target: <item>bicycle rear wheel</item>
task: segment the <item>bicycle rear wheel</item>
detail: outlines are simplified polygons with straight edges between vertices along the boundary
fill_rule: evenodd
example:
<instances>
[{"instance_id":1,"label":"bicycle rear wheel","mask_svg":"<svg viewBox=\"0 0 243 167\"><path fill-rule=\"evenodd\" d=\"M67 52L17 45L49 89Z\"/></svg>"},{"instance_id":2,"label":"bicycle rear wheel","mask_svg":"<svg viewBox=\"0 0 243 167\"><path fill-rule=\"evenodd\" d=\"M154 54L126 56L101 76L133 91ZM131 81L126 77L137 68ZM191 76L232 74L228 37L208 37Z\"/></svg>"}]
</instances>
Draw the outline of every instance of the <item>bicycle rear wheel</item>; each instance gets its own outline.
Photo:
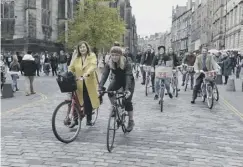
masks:
<instances>
[{"instance_id":1,"label":"bicycle rear wheel","mask_svg":"<svg viewBox=\"0 0 243 167\"><path fill-rule=\"evenodd\" d=\"M125 133L129 132L127 131L128 121L129 123L128 116L128 112L126 111L122 114L121 118L122 117L121 119L123 123L122 124L122 129L124 133Z\"/></svg>"},{"instance_id":2,"label":"bicycle rear wheel","mask_svg":"<svg viewBox=\"0 0 243 167\"><path fill-rule=\"evenodd\" d=\"M64 143L69 143L75 140L77 137L80 131L81 127L81 118L79 110L76 105L74 108L73 115L70 115L71 107L71 101L64 101L57 106L53 113L52 118L52 129L55 136L58 140ZM59 113L62 114L64 114L64 117L61 117L59 121L58 120L57 118ZM65 134L65 136L67 135L68 137L65 137L61 134Z\"/></svg>"},{"instance_id":3,"label":"bicycle rear wheel","mask_svg":"<svg viewBox=\"0 0 243 167\"><path fill-rule=\"evenodd\" d=\"M107 149L110 153L113 150L114 146L113 147L114 143L116 130L117 121L116 123L117 118L117 114L115 110L112 110L110 113L108 122L107 133Z\"/></svg>"},{"instance_id":4,"label":"bicycle rear wheel","mask_svg":"<svg viewBox=\"0 0 243 167\"><path fill-rule=\"evenodd\" d=\"M145 89L145 95L148 96L149 82L149 78L146 78Z\"/></svg>"}]
</instances>

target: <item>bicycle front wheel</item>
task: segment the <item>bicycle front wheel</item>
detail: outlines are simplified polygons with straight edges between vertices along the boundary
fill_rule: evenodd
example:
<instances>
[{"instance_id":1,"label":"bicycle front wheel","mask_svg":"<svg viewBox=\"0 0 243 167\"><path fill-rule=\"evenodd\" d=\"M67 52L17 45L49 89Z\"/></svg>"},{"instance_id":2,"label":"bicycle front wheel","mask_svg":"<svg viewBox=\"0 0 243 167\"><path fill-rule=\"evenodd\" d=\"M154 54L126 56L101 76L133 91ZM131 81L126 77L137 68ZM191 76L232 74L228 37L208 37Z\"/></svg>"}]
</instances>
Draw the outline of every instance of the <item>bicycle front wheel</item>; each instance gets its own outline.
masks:
<instances>
[{"instance_id":1,"label":"bicycle front wheel","mask_svg":"<svg viewBox=\"0 0 243 167\"><path fill-rule=\"evenodd\" d=\"M98 108L92 112L92 123L94 126L96 122L98 117L99 112L99 108Z\"/></svg>"},{"instance_id":2,"label":"bicycle front wheel","mask_svg":"<svg viewBox=\"0 0 243 167\"><path fill-rule=\"evenodd\" d=\"M79 110L75 105L73 109L73 114L71 114L71 101L64 101L57 106L53 113L52 118L52 129L55 136L58 140L64 143L69 143L75 140L77 137L80 131L81 127L81 118ZM60 114L60 118L59 116Z\"/></svg>"},{"instance_id":3,"label":"bicycle front wheel","mask_svg":"<svg viewBox=\"0 0 243 167\"><path fill-rule=\"evenodd\" d=\"M161 91L160 95L160 99L159 104L160 102L160 109L162 113L163 111L163 106L164 98L163 100L164 96L164 88L162 88Z\"/></svg>"},{"instance_id":4,"label":"bicycle front wheel","mask_svg":"<svg viewBox=\"0 0 243 167\"><path fill-rule=\"evenodd\" d=\"M146 78L145 89L145 95L148 96L148 91L149 87L148 89L149 85L149 78Z\"/></svg>"},{"instance_id":5,"label":"bicycle front wheel","mask_svg":"<svg viewBox=\"0 0 243 167\"><path fill-rule=\"evenodd\" d=\"M212 109L214 104L214 97L213 90L212 86L208 86L207 89L207 104L209 109Z\"/></svg>"},{"instance_id":6,"label":"bicycle front wheel","mask_svg":"<svg viewBox=\"0 0 243 167\"><path fill-rule=\"evenodd\" d=\"M107 131L107 149L109 152L113 152L112 151L114 147L114 143L116 130L117 121L116 123L117 117L117 112L116 114L115 110L112 110L109 116Z\"/></svg>"},{"instance_id":7,"label":"bicycle front wheel","mask_svg":"<svg viewBox=\"0 0 243 167\"><path fill-rule=\"evenodd\" d=\"M219 92L216 84L214 84L213 87L213 92L215 100L218 101L219 99Z\"/></svg>"}]
</instances>

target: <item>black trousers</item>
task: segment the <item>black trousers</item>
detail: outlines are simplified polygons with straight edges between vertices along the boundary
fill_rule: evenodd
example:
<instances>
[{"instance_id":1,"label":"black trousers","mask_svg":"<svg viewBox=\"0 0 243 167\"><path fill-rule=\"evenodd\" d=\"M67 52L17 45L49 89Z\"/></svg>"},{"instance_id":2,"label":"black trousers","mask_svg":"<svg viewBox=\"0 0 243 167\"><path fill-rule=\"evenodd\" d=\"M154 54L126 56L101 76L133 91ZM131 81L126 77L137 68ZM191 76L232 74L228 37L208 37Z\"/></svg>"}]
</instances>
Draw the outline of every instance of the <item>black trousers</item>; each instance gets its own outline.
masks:
<instances>
[{"instance_id":1,"label":"black trousers","mask_svg":"<svg viewBox=\"0 0 243 167\"><path fill-rule=\"evenodd\" d=\"M83 95L84 107L87 119L87 123L88 122L92 120L92 110L93 110L90 98L88 92L85 82L83 82Z\"/></svg>"},{"instance_id":2,"label":"black trousers","mask_svg":"<svg viewBox=\"0 0 243 167\"><path fill-rule=\"evenodd\" d=\"M52 67L52 72L53 76L56 75L57 77L57 70L56 66L52 66L51 69Z\"/></svg>"},{"instance_id":3,"label":"black trousers","mask_svg":"<svg viewBox=\"0 0 243 167\"><path fill-rule=\"evenodd\" d=\"M196 83L193 90L193 97L192 97L194 101L197 97L197 95L200 89L201 89L201 85L203 82L203 78L206 76L204 74L200 74L198 78L196 79Z\"/></svg>"},{"instance_id":4,"label":"black trousers","mask_svg":"<svg viewBox=\"0 0 243 167\"><path fill-rule=\"evenodd\" d=\"M135 82L133 77L133 81L132 86L129 90L131 93L130 97L127 100L126 98L125 105L125 110L129 112L129 111L133 111L133 107L132 100L133 95L135 86ZM120 89L121 88L123 88L124 90L125 86L121 81L120 81L113 79L110 83L110 85L109 85L107 90L110 91L116 91ZM113 97L109 95L110 98Z\"/></svg>"}]
</instances>

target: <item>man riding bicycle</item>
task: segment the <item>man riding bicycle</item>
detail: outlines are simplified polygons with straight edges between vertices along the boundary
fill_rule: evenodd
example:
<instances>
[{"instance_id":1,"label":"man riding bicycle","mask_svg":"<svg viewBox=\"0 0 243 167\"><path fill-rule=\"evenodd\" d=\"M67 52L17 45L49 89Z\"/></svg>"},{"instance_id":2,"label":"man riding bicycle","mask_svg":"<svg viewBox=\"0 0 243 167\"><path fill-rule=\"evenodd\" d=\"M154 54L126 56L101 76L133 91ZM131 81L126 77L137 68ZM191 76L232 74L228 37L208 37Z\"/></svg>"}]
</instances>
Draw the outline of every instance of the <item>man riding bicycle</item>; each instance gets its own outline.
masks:
<instances>
[{"instance_id":1,"label":"man riding bicycle","mask_svg":"<svg viewBox=\"0 0 243 167\"><path fill-rule=\"evenodd\" d=\"M148 47L146 52L145 53L142 57L141 59L141 63L140 64L142 65L151 66L152 64L153 59L155 55L153 51L152 53L152 47L149 43L148 46L146 47ZM142 70L143 80L141 84L144 85L145 85L146 73L144 70ZM151 80L152 84L153 92L155 92L154 87L154 74L155 73L151 74Z\"/></svg>"},{"instance_id":2,"label":"man riding bicycle","mask_svg":"<svg viewBox=\"0 0 243 167\"><path fill-rule=\"evenodd\" d=\"M111 48L110 55L111 57L105 66L104 71L99 84L100 90L102 90L104 85L106 82L110 72L110 70L113 76L113 77L110 82L110 84L108 87L107 91L116 91L120 89L121 88L125 89L127 96L125 104L125 109L128 113L129 119L127 130L128 132L132 131L135 124L134 125L133 114L133 108L132 99L135 86L135 82L132 71L132 66L130 61L123 55L121 47L115 46ZM115 100L113 96L109 95L109 97L112 104Z\"/></svg>"},{"instance_id":3,"label":"man riding bicycle","mask_svg":"<svg viewBox=\"0 0 243 167\"><path fill-rule=\"evenodd\" d=\"M202 71L207 72L205 71L219 70L220 68L220 67L216 62L212 55L208 54L208 50L207 47L204 46L202 49L202 51L201 55L197 56L196 59L194 66L194 69L196 73L195 78L196 76L196 83L194 87L192 98L192 99L191 103L194 104L197 97L198 92L201 88L201 84L203 83L203 80L205 76L206 75L200 72Z\"/></svg>"},{"instance_id":4,"label":"man riding bicycle","mask_svg":"<svg viewBox=\"0 0 243 167\"><path fill-rule=\"evenodd\" d=\"M166 62L170 60L170 59L165 53L165 47L163 46L159 46L158 48L158 52L159 52L157 56L155 56L152 63L152 67L159 66L164 66L164 67L166 66ZM154 99L157 100L158 100L159 96L160 84L160 80L162 79L156 78L155 81L155 88L154 86L155 91L155 95ZM163 81L165 85L167 91L170 98L173 98L172 93L170 91L170 78L167 78L163 79Z\"/></svg>"},{"instance_id":5,"label":"man riding bicycle","mask_svg":"<svg viewBox=\"0 0 243 167\"><path fill-rule=\"evenodd\" d=\"M195 66L194 65L196 59L196 56L195 55L190 53L186 53L184 59L182 61L183 65L191 66ZM191 87L193 90L194 80L194 71L189 73L191 77ZM183 80L182 86L186 85L185 84L186 74L188 73L183 74L182 82Z\"/></svg>"}]
</instances>

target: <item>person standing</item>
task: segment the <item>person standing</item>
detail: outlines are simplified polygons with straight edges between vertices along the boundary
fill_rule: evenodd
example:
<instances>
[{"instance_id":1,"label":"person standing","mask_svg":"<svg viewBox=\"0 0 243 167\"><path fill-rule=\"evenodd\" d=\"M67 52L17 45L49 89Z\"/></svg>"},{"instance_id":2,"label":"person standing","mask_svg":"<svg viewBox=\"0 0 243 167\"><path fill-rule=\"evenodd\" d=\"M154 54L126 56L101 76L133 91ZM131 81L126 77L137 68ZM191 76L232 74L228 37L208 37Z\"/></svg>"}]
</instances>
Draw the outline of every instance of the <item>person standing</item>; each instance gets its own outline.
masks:
<instances>
[{"instance_id":1,"label":"person standing","mask_svg":"<svg viewBox=\"0 0 243 167\"><path fill-rule=\"evenodd\" d=\"M20 69L20 65L18 61L17 55L13 55L13 60L10 64L10 71L17 72L18 72L22 69ZM12 82L13 80L12 84L12 88L14 92L17 91L19 91L17 84L17 80L19 77L19 75L17 74L11 74Z\"/></svg>"},{"instance_id":2,"label":"person standing","mask_svg":"<svg viewBox=\"0 0 243 167\"><path fill-rule=\"evenodd\" d=\"M59 68L58 66L60 72L62 73L67 72L67 55L63 52L65 51L61 50L60 53L58 60L59 66L58 64Z\"/></svg>"},{"instance_id":3,"label":"person standing","mask_svg":"<svg viewBox=\"0 0 243 167\"><path fill-rule=\"evenodd\" d=\"M223 73L224 78L225 76L225 80L224 84L226 85L228 81L229 76L232 74L233 67L232 64L232 55L228 55L227 53L226 57L223 62L223 71L222 69Z\"/></svg>"},{"instance_id":4,"label":"person standing","mask_svg":"<svg viewBox=\"0 0 243 167\"><path fill-rule=\"evenodd\" d=\"M21 63L21 71L23 71L25 78L26 94L26 96L28 96L32 94L35 94L33 86L34 78L34 77L36 73L37 66L35 62L35 60L31 54L33 53L30 51L29 50L25 56L24 54L24 56Z\"/></svg>"},{"instance_id":5,"label":"person standing","mask_svg":"<svg viewBox=\"0 0 243 167\"><path fill-rule=\"evenodd\" d=\"M57 77L57 72L58 62L57 53L55 53L57 52L53 53L53 55L52 55L50 60L51 64L52 72L53 76L56 75Z\"/></svg>"},{"instance_id":6,"label":"person standing","mask_svg":"<svg viewBox=\"0 0 243 167\"><path fill-rule=\"evenodd\" d=\"M40 73L41 63L40 57L38 53L37 52L34 56L35 61L36 65L36 70L37 76L41 76L38 74Z\"/></svg>"}]
</instances>

